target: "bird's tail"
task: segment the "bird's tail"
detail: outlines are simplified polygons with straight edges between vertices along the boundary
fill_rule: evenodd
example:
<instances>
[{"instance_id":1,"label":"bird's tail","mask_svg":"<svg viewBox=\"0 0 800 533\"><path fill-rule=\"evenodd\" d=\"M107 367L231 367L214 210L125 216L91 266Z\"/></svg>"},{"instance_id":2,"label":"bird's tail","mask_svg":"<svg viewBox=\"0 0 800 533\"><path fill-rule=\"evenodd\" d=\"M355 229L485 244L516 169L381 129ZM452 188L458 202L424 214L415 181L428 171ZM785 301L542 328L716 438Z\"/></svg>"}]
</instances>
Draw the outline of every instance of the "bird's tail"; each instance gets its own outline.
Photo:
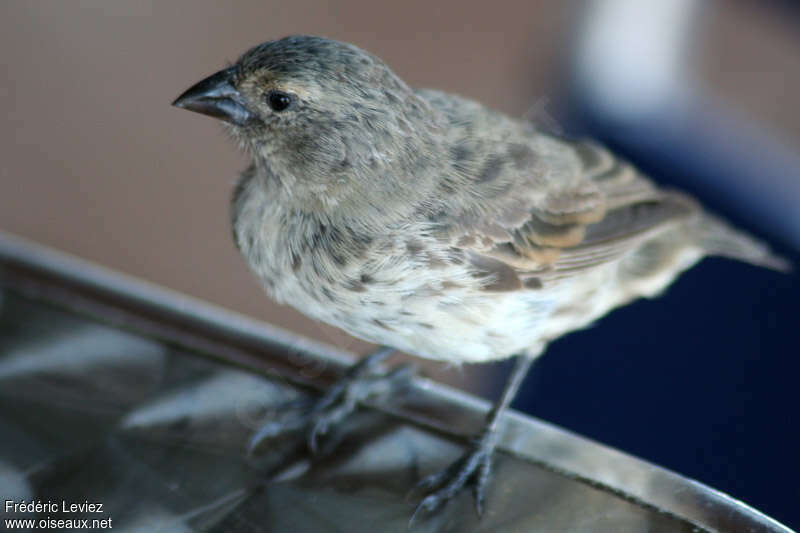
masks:
<instances>
[{"instance_id":1,"label":"bird's tail","mask_svg":"<svg viewBox=\"0 0 800 533\"><path fill-rule=\"evenodd\" d=\"M726 257L783 272L791 272L792 266L790 261L772 252L768 245L746 233L735 229L725 222L714 216L704 214L698 225L700 241L701 246L707 255L714 255Z\"/></svg>"}]
</instances>

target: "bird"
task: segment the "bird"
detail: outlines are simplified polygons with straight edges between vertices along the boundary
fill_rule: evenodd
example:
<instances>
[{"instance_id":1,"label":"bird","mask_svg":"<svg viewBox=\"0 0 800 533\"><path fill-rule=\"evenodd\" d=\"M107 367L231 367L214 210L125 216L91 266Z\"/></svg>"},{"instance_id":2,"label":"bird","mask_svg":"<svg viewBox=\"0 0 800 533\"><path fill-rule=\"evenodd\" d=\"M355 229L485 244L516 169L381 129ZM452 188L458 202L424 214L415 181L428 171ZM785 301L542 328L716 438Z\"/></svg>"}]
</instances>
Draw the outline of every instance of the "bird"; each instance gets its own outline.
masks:
<instances>
[{"instance_id":1,"label":"bird","mask_svg":"<svg viewBox=\"0 0 800 533\"><path fill-rule=\"evenodd\" d=\"M558 337L590 325L615 308L639 298L659 296L679 274L707 256L723 256L778 270L787 270L790 264L757 240L710 213L688 194L660 187L625 160L591 140L564 138L460 96L431 89L412 89L380 59L354 45L317 36L295 35L262 43L248 50L233 64L191 86L173 102L174 106L218 118L251 161L235 185L230 206L235 244L271 298L384 348L359 362L302 417L280 423L278 429L307 427L312 451L320 437L346 417L381 381L377 368L395 350L450 364L482 363L515 357L509 380L468 451L451 465L419 482L425 493L415 512L437 510L470 485L480 514L503 416L534 360ZM252 447L277 430L273 423L253 435ZM404 372L382 376L390 380L404 376Z\"/></svg>"}]
</instances>

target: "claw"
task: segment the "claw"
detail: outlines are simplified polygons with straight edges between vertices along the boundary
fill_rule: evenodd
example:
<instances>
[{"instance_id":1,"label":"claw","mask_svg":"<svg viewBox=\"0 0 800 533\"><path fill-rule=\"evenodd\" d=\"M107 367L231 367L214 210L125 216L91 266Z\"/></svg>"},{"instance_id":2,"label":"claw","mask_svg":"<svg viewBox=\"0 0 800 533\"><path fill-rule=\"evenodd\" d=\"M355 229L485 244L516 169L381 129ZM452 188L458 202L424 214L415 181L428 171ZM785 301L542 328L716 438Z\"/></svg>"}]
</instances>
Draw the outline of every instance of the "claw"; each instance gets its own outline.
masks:
<instances>
[{"instance_id":1,"label":"claw","mask_svg":"<svg viewBox=\"0 0 800 533\"><path fill-rule=\"evenodd\" d=\"M319 452L321 438L356 409L358 403L368 398L390 395L401 385L407 384L413 374L413 368L403 365L384 375L377 375L374 368L394 351L390 349L382 349L353 366L347 373L346 377L334 385L319 399L311 410L305 414L299 415L295 413L284 416L281 420L267 423L252 436L248 445L248 453L252 455L260 444L265 440L284 433L308 429L307 444L312 455Z\"/></svg>"},{"instance_id":2,"label":"claw","mask_svg":"<svg viewBox=\"0 0 800 533\"><path fill-rule=\"evenodd\" d=\"M424 510L428 512L434 511L439 505L439 501L436 495L429 495L422 500L418 505L409 520L408 527L410 530L413 525L419 513Z\"/></svg>"},{"instance_id":3,"label":"claw","mask_svg":"<svg viewBox=\"0 0 800 533\"><path fill-rule=\"evenodd\" d=\"M485 490L491 469L491 461L493 446L482 443L478 443L475 448L441 471L425 477L416 485L415 489L427 490L437 488L434 492L427 495L420 503L413 514L409 526L422 511L432 511L442 506L452 499L468 484L472 483L477 515L482 516L485 504Z\"/></svg>"},{"instance_id":4,"label":"claw","mask_svg":"<svg viewBox=\"0 0 800 533\"><path fill-rule=\"evenodd\" d=\"M290 422L270 422L261 427L250 439L248 443L247 450L248 455L252 456L263 441L274 437L284 432L301 427L300 423L294 423Z\"/></svg>"},{"instance_id":5,"label":"claw","mask_svg":"<svg viewBox=\"0 0 800 533\"><path fill-rule=\"evenodd\" d=\"M475 504L475 508L477 513L479 517L483 516L484 505L485 501L485 496L484 487L480 483L476 483L473 487L473 496Z\"/></svg>"},{"instance_id":6,"label":"claw","mask_svg":"<svg viewBox=\"0 0 800 533\"><path fill-rule=\"evenodd\" d=\"M326 419L320 417L313 425L308 435L308 446L313 456L317 454L319 450L318 444L319 442L319 437L325 435L328 430L328 423Z\"/></svg>"}]
</instances>

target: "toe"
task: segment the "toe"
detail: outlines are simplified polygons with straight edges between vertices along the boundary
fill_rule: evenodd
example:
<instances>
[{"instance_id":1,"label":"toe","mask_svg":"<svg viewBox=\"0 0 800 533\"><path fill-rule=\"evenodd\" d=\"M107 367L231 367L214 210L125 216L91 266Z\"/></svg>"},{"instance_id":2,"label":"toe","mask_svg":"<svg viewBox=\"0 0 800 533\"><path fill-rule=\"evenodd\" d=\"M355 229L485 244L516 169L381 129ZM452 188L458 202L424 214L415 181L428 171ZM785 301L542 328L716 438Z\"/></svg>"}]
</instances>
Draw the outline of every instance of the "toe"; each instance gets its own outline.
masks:
<instances>
[{"instance_id":1,"label":"toe","mask_svg":"<svg viewBox=\"0 0 800 533\"><path fill-rule=\"evenodd\" d=\"M416 489L427 490L437 489L425 497L414 512L415 516L422 511L432 511L444 505L453 498L466 486L472 483L476 509L478 516L482 515L485 505L485 491L490 476L492 451L480 448L463 456L447 468L426 477L416 485Z\"/></svg>"},{"instance_id":2,"label":"toe","mask_svg":"<svg viewBox=\"0 0 800 533\"><path fill-rule=\"evenodd\" d=\"M330 426L329 419L323 416L321 416L315 419L308 434L308 447L312 454L317 454L319 450L319 443L320 437L326 435Z\"/></svg>"},{"instance_id":3,"label":"toe","mask_svg":"<svg viewBox=\"0 0 800 533\"><path fill-rule=\"evenodd\" d=\"M263 442L282 434L289 432L297 431L305 427L306 422L304 418L300 417L289 417L284 420L268 422L255 432L250 439L248 444L247 451L249 455L253 455L261 444Z\"/></svg>"},{"instance_id":4,"label":"toe","mask_svg":"<svg viewBox=\"0 0 800 533\"><path fill-rule=\"evenodd\" d=\"M415 486L415 490L428 490L440 486L447 476L447 469L439 472L427 476L418 482Z\"/></svg>"},{"instance_id":5,"label":"toe","mask_svg":"<svg viewBox=\"0 0 800 533\"><path fill-rule=\"evenodd\" d=\"M488 484L491 468L491 456L485 456L482 460L475 476L473 491L476 510L479 516L482 516L485 505L486 493L486 488Z\"/></svg>"}]
</instances>

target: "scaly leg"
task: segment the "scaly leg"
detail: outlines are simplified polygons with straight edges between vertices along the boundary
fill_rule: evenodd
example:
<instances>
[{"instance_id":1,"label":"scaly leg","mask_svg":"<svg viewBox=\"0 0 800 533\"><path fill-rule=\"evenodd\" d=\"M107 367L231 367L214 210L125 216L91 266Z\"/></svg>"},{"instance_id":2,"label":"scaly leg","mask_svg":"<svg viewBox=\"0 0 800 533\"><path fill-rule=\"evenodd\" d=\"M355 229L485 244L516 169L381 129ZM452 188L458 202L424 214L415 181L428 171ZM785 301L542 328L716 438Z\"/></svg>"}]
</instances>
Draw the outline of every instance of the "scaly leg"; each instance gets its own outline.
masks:
<instances>
[{"instance_id":1,"label":"scaly leg","mask_svg":"<svg viewBox=\"0 0 800 533\"><path fill-rule=\"evenodd\" d=\"M533 361L531 357L524 355L518 355L514 368L501 396L487 416L487 423L472 445L472 449L444 470L424 478L417 486L427 491L433 490L420 503L411 519L412 522L421 510L433 511L448 502L469 483L473 484L476 509L479 515L482 514L485 498L485 488L490 475L492 455L500 435L498 430L501 417L514 398Z\"/></svg>"}]
</instances>

